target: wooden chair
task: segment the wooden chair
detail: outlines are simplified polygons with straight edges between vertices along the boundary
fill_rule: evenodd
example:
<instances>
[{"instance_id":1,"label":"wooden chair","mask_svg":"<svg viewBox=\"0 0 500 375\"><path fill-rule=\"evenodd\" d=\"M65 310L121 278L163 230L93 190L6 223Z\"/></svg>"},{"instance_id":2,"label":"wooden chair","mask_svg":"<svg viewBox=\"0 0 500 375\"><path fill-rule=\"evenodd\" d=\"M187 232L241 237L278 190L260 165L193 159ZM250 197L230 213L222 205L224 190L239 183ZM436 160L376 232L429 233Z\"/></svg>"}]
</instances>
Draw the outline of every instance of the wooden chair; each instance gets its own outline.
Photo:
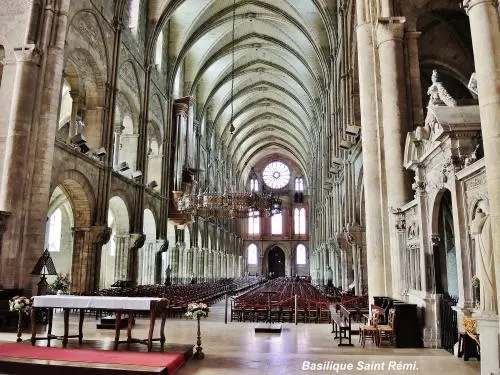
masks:
<instances>
[{"instance_id":1,"label":"wooden chair","mask_svg":"<svg viewBox=\"0 0 500 375\"><path fill-rule=\"evenodd\" d=\"M364 349L366 341L369 337L378 347L379 343L379 337L378 324L380 313L376 310L372 310L372 316L368 325L361 325L359 328L360 336L360 340Z\"/></svg>"},{"instance_id":2,"label":"wooden chair","mask_svg":"<svg viewBox=\"0 0 500 375\"><path fill-rule=\"evenodd\" d=\"M389 310L388 320L388 324L386 325L378 325L378 331L379 345L380 345L382 341L386 340L391 344L389 345L393 345L394 341L394 328L393 330L394 325L395 309L394 310L393 308Z\"/></svg>"},{"instance_id":3,"label":"wooden chair","mask_svg":"<svg viewBox=\"0 0 500 375\"><path fill-rule=\"evenodd\" d=\"M308 321L310 322L315 321L313 322L318 323L318 307L316 303L314 302L309 302L307 307Z\"/></svg>"}]
</instances>

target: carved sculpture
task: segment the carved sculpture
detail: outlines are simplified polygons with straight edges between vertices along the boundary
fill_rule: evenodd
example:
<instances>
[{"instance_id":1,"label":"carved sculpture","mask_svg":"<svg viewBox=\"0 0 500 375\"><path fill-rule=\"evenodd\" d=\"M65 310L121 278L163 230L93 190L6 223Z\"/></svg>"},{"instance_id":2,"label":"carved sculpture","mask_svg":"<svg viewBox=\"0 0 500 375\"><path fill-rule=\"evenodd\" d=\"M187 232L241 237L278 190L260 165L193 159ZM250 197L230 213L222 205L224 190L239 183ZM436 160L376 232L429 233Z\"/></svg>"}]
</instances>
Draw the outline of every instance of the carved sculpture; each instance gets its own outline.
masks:
<instances>
[{"instance_id":1,"label":"carved sculpture","mask_svg":"<svg viewBox=\"0 0 500 375\"><path fill-rule=\"evenodd\" d=\"M431 133L436 133L437 130L432 128L436 125L434 116L430 108L438 106L456 106L457 104L455 99L451 96L443 85L439 80L438 70L434 69L431 78L432 84L428 89L427 94L430 96L427 108L428 109L424 127L418 126L414 133L415 139L418 141L431 138Z\"/></svg>"},{"instance_id":2,"label":"carved sculpture","mask_svg":"<svg viewBox=\"0 0 500 375\"><path fill-rule=\"evenodd\" d=\"M450 95L439 80L439 77L436 69L434 69L431 76L432 84L428 89L427 93L430 97L429 100L428 107L435 106L440 106L444 105L449 106L456 106L456 102L454 98Z\"/></svg>"},{"instance_id":3,"label":"carved sculpture","mask_svg":"<svg viewBox=\"0 0 500 375\"><path fill-rule=\"evenodd\" d=\"M480 283L480 310L487 314L497 314L497 303L495 277L492 243L491 227L490 222L490 215L487 215L479 208L476 213L475 217L470 226L471 234L474 235L476 248L476 275L479 279Z\"/></svg>"}]
</instances>

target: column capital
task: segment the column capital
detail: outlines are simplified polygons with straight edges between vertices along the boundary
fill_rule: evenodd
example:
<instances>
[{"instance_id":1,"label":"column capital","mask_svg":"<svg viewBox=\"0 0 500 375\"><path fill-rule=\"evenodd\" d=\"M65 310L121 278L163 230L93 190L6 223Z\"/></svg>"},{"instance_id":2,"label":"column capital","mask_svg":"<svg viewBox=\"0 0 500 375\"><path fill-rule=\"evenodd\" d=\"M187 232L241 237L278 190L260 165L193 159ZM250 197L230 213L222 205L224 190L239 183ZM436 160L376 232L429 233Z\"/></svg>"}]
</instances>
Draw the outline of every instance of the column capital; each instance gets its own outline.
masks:
<instances>
[{"instance_id":1,"label":"column capital","mask_svg":"<svg viewBox=\"0 0 500 375\"><path fill-rule=\"evenodd\" d=\"M377 34L377 46L385 42L393 40L398 40L402 41L404 36L404 31L406 19L405 17L381 17L378 19Z\"/></svg>"},{"instance_id":2,"label":"column capital","mask_svg":"<svg viewBox=\"0 0 500 375\"><path fill-rule=\"evenodd\" d=\"M41 51L37 48L35 44L28 44L21 47L14 48L14 55L17 62L24 62L36 64L39 64L41 56Z\"/></svg>"},{"instance_id":3,"label":"column capital","mask_svg":"<svg viewBox=\"0 0 500 375\"><path fill-rule=\"evenodd\" d=\"M74 102L78 102L80 98L80 91L76 89L73 89L69 91L69 93L73 101Z\"/></svg>"},{"instance_id":4,"label":"column capital","mask_svg":"<svg viewBox=\"0 0 500 375\"><path fill-rule=\"evenodd\" d=\"M483 4L485 5L489 5L495 8L496 4L496 0L463 0L463 7L465 10L467 14L468 14L471 9L477 5Z\"/></svg>"},{"instance_id":5,"label":"column capital","mask_svg":"<svg viewBox=\"0 0 500 375\"><path fill-rule=\"evenodd\" d=\"M145 234L141 233L132 233L131 232L130 237L132 244L131 248L134 249L138 249L142 247L144 245L146 238Z\"/></svg>"}]
</instances>

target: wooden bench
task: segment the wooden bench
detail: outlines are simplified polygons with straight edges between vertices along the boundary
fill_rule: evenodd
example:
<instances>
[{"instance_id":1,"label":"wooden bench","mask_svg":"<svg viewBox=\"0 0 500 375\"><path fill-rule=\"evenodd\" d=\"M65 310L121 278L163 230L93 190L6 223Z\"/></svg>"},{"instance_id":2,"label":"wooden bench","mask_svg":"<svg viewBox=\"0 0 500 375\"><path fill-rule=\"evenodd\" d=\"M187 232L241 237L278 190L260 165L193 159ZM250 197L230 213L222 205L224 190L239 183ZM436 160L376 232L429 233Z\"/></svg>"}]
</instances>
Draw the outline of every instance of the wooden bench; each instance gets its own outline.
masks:
<instances>
[{"instance_id":1,"label":"wooden bench","mask_svg":"<svg viewBox=\"0 0 500 375\"><path fill-rule=\"evenodd\" d=\"M339 339L339 343L338 346L354 346L351 341L351 312L344 307L341 304L337 314L332 313L332 326L334 335L334 339ZM348 343L344 343L343 340L348 340Z\"/></svg>"}]
</instances>

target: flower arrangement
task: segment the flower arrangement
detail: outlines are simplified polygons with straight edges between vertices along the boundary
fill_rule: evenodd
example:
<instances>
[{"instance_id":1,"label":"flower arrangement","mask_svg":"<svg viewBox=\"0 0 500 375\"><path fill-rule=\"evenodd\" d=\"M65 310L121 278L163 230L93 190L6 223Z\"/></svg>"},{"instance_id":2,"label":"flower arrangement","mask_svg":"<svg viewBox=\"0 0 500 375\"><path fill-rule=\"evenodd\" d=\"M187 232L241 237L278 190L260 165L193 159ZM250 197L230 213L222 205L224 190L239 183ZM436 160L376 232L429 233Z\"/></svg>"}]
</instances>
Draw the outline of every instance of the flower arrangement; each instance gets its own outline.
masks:
<instances>
[{"instance_id":1,"label":"flower arrangement","mask_svg":"<svg viewBox=\"0 0 500 375\"><path fill-rule=\"evenodd\" d=\"M60 292L65 293L69 292L70 284L69 275L66 273L61 273L63 272L56 274L56 278L54 282L50 285L53 292L62 291Z\"/></svg>"},{"instance_id":2,"label":"flower arrangement","mask_svg":"<svg viewBox=\"0 0 500 375\"><path fill-rule=\"evenodd\" d=\"M477 276L473 276L472 281L472 287L479 287L480 281L478 277Z\"/></svg>"},{"instance_id":3,"label":"flower arrangement","mask_svg":"<svg viewBox=\"0 0 500 375\"><path fill-rule=\"evenodd\" d=\"M32 300L24 296L15 296L9 300L9 306L11 311L16 311L22 313L29 314L31 310Z\"/></svg>"},{"instance_id":4,"label":"flower arrangement","mask_svg":"<svg viewBox=\"0 0 500 375\"><path fill-rule=\"evenodd\" d=\"M188 305L187 311L185 314L186 317L192 319L198 319L202 317L206 317L208 314L209 309L207 305L203 303L191 303L189 304Z\"/></svg>"}]
</instances>

